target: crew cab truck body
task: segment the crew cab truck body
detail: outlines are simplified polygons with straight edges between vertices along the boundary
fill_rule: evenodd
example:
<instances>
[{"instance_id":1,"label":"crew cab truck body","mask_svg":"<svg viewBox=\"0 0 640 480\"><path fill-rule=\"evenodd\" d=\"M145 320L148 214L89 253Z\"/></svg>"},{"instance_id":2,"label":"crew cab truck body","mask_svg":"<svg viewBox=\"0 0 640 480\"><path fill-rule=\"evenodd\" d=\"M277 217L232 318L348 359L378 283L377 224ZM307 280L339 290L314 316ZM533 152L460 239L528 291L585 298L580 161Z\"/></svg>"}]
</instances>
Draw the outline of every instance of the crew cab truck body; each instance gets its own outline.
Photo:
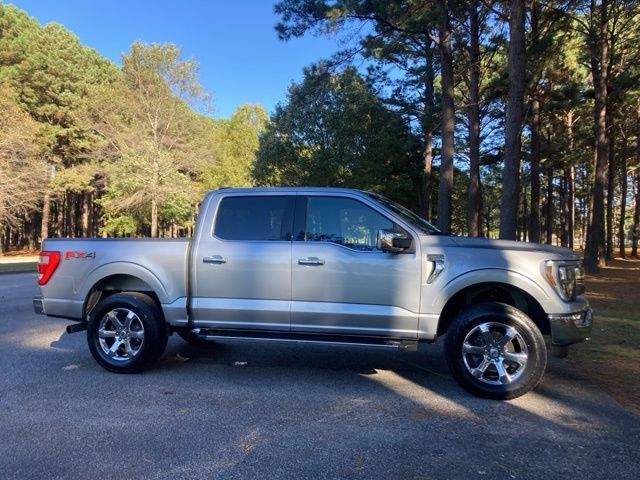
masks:
<instances>
[{"instance_id":1,"label":"crew cab truck body","mask_svg":"<svg viewBox=\"0 0 640 480\"><path fill-rule=\"evenodd\" d=\"M115 372L138 372L152 365L162 355L169 334L176 332L187 341L253 340L328 343L413 350L419 342L431 342L445 334L447 362L455 378L472 393L491 398L514 398L534 388L544 373L547 355L543 335L549 335L554 348L564 354L568 345L585 340L591 330L591 311L585 299L580 261L571 250L544 245L446 235L406 209L376 194L349 189L309 188L251 188L210 191L202 203L193 239L45 239L39 266L41 295L33 299L36 312L76 320L66 331L86 330L90 351L101 366Z\"/></svg>"}]
</instances>

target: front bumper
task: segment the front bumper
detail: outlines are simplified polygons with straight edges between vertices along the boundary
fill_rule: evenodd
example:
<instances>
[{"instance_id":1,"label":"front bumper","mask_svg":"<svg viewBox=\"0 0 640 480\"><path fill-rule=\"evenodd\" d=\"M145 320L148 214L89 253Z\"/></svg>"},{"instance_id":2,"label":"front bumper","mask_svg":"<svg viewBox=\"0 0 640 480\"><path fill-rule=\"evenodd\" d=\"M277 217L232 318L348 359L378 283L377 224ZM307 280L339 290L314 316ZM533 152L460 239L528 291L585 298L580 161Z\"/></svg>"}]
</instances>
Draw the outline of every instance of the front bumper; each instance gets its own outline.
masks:
<instances>
[{"instance_id":1,"label":"front bumper","mask_svg":"<svg viewBox=\"0 0 640 480\"><path fill-rule=\"evenodd\" d=\"M34 296L33 299L33 307L36 314L45 315L43 300L41 296Z\"/></svg>"},{"instance_id":2,"label":"front bumper","mask_svg":"<svg viewBox=\"0 0 640 480\"><path fill-rule=\"evenodd\" d=\"M582 342L588 339L592 328L592 311L590 307L580 311L567 314L552 314L548 315L551 332L552 345L557 346L565 346L576 343Z\"/></svg>"}]
</instances>

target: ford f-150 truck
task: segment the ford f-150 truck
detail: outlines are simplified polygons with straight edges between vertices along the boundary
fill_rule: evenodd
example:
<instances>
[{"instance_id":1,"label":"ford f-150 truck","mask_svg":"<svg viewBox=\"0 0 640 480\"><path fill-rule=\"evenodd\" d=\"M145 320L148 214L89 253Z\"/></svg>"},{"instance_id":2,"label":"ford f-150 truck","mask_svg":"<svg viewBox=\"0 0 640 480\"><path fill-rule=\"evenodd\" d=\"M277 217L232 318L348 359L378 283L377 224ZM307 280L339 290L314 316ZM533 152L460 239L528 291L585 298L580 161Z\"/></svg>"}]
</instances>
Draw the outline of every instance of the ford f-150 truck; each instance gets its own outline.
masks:
<instances>
[{"instance_id":1,"label":"ford f-150 truck","mask_svg":"<svg viewBox=\"0 0 640 480\"><path fill-rule=\"evenodd\" d=\"M567 346L588 338L593 316L584 295L583 274L579 259L571 250L546 245L453 236L442 232L407 209L375 193L346 189L324 188L227 188L209 192L202 203L193 239L45 239L38 267L41 295L33 299L36 312L77 321L66 328L69 333L86 330L89 349L97 362L111 372L131 373L147 369L162 356L169 336L175 332L188 342L251 340L350 345L409 350L444 335L446 360L455 379L473 394L496 399L516 398L535 387L543 376L547 359L546 334L557 354L566 354Z\"/></svg>"}]
</instances>

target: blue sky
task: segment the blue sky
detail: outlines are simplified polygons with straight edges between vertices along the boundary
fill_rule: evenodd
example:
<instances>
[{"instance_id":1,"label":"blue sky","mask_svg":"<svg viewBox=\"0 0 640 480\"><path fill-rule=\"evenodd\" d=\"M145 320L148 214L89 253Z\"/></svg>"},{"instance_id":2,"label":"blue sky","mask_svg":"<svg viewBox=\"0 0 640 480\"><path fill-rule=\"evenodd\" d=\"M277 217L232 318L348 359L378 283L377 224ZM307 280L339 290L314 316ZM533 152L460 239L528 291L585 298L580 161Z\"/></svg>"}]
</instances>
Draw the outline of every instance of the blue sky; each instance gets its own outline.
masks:
<instances>
[{"instance_id":1,"label":"blue sky","mask_svg":"<svg viewBox=\"0 0 640 480\"><path fill-rule=\"evenodd\" d=\"M238 105L247 102L262 104L268 111L272 111L276 103L285 99L287 89L291 82L301 80L302 68L322 58L328 57L339 48L337 41L310 36L285 42L278 40L274 27L278 18L273 12L273 1L265 0L183 0L179 2L163 0L116 0L97 2L86 0L15 0L7 1L22 9L42 23L53 21L59 22L77 35L82 43L95 49L119 65L121 53L126 52L134 39L149 42L173 42L181 48L184 56L198 61L201 71L201 81L205 89L213 95L215 117L229 117Z\"/></svg>"}]
</instances>

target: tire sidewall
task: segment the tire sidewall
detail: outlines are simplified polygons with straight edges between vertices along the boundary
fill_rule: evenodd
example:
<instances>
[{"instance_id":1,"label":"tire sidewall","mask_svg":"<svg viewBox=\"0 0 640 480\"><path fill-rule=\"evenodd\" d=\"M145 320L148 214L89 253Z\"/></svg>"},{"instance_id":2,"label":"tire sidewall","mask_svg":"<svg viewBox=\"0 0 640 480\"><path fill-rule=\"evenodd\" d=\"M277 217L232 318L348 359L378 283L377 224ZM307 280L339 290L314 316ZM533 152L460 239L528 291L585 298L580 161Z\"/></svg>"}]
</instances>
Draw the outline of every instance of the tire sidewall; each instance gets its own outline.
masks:
<instances>
[{"instance_id":1,"label":"tire sidewall","mask_svg":"<svg viewBox=\"0 0 640 480\"><path fill-rule=\"evenodd\" d=\"M546 347L541 332L535 324L526 314L508 305L497 303L486 303L472 306L459 314L449 328L446 339L446 357L448 365L454 377L464 388L478 396L495 399L508 399L518 397L531 390L539 383L545 371L547 358ZM485 383L473 377L465 365L462 352L462 347L465 337L472 329L485 322L500 323L513 328L520 334L526 344L528 355L527 363L520 377L508 385L493 385Z\"/></svg>"},{"instance_id":2,"label":"tire sidewall","mask_svg":"<svg viewBox=\"0 0 640 480\"><path fill-rule=\"evenodd\" d=\"M112 295L101 301L95 308L91 314L88 322L87 335L88 346L93 357L103 368L116 373L132 373L142 371L155 362L165 349L167 339L162 327L164 322L158 309L150 298L146 295L133 292L131 293L120 293ZM104 353L100 345L98 332L101 320L108 312L117 308L125 308L134 312L139 318L144 328L144 338L139 352L132 360L124 361L113 360Z\"/></svg>"}]
</instances>

